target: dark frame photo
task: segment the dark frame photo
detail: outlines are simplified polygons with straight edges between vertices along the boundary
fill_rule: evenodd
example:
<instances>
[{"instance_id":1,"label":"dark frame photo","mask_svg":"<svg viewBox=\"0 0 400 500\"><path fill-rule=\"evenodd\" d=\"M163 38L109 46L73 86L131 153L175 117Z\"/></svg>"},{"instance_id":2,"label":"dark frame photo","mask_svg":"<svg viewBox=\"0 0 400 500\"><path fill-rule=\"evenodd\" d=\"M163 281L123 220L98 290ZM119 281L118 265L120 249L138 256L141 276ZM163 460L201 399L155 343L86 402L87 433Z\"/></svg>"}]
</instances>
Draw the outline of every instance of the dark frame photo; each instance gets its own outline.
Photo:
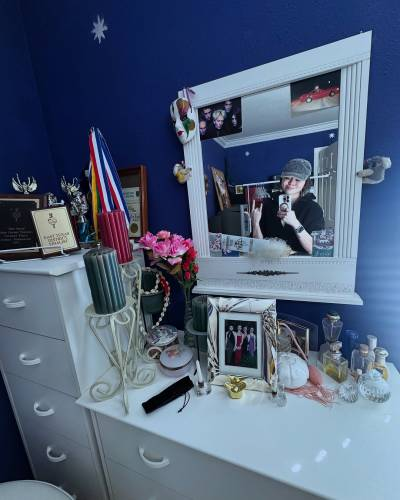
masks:
<instances>
[{"instance_id":1,"label":"dark frame photo","mask_svg":"<svg viewBox=\"0 0 400 500\"><path fill-rule=\"evenodd\" d=\"M200 108L198 110L199 130L200 140L205 140L234 134L242 132L242 102L241 97L233 99L230 99Z\"/></svg>"},{"instance_id":2,"label":"dark frame photo","mask_svg":"<svg viewBox=\"0 0 400 500\"><path fill-rule=\"evenodd\" d=\"M298 113L314 111L339 106L340 102L340 89L341 71L339 70L295 82L290 84L291 98L291 109L292 113Z\"/></svg>"}]
</instances>

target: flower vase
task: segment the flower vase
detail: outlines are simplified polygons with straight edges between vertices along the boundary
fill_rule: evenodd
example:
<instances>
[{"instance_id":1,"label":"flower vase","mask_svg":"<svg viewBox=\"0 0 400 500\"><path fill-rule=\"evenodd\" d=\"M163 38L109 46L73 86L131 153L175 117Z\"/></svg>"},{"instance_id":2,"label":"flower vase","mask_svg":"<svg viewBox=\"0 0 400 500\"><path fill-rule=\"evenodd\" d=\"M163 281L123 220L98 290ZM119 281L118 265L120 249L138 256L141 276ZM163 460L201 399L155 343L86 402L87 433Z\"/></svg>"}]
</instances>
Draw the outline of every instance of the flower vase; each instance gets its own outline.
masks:
<instances>
[{"instance_id":1,"label":"flower vase","mask_svg":"<svg viewBox=\"0 0 400 500\"><path fill-rule=\"evenodd\" d=\"M192 319L192 308L191 295L192 287L183 287L183 289L185 300L184 323L184 343L190 347L195 347L195 340L193 334L189 333L186 327L187 323Z\"/></svg>"}]
</instances>

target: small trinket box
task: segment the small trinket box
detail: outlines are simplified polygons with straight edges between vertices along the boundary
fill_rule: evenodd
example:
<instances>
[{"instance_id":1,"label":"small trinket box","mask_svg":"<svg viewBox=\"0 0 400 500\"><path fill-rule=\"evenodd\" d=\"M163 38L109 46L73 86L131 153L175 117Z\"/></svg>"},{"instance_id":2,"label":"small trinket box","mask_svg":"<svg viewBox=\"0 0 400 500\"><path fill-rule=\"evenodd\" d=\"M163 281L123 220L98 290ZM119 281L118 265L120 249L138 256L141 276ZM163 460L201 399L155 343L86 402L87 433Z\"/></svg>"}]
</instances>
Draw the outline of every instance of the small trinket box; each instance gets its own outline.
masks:
<instances>
[{"instance_id":1,"label":"small trinket box","mask_svg":"<svg viewBox=\"0 0 400 500\"><path fill-rule=\"evenodd\" d=\"M228 381L224 384L228 391L229 396L233 399L239 399L242 397L244 389L246 388L246 384L243 380L242 378L234 376L228 376Z\"/></svg>"},{"instance_id":2,"label":"small trinket box","mask_svg":"<svg viewBox=\"0 0 400 500\"><path fill-rule=\"evenodd\" d=\"M183 345L178 344L176 345L172 345L168 347L161 353L160 358L160 369L166 376L175 377L179 377L187 373L191 369L192 365L193 353L191 349Z\"/></svg>"}]
</instances>

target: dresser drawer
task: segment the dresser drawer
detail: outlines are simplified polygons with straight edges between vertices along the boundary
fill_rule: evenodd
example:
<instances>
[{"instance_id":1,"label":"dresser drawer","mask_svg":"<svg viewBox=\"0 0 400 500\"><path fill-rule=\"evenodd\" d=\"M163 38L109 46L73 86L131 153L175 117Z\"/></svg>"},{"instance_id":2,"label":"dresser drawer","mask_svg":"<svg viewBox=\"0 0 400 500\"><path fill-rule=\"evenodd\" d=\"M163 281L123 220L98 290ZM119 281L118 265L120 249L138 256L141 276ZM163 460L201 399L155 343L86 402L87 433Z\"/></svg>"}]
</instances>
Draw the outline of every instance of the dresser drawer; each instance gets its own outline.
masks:
<instances>
[{"instance_id":1,"label":"dresser drawer","mask_svg":"<svg viewBox=\"0 0 400 500\"><path fill-rule=\"evenodd\" d=\"M75 398L58 391L43 386L11 374L7 374L7 381L9 385L18 416L23 428L30 421L73 440L77 443L87 446L90 444L88 438L85 412L82 408L75 404Z\"/></svg>"},{"instance_id":2,"label":"dresser drawer","mask_svg":"<svg viewBox=\"0 0 400 500\"><path fill-rule=\"evenodd\" d=\"M54 283L54 278L39 275L12 273L1 273L0 280L0 325L6 326L40 334L50 337L62 339L64 335L63 323L60 315L60 311Z\"/></svg>"},{"instance_id":3,"label":"dresser drawer","mask_svg":"<svg viewBox=\"0 0 400 500\"><path fill-rule=\"evenodd\" d=\"M61 340L52 339L38 335L8 328L0 326L0 358L5 371L25 378L38 383L61 391L74 396L79 396L74 378L70 360L70 356L65 342Z\"/></svg>"},{"instance_id":4,"label":"dresser drawer","mask_svg":"<svg viewBox=\"0 0 400 500\"><path fill-rule=\"evenodd\" d=\"M110 460L106 460L106 464L110 480L112 492L112 500L183 500L188 497L182 496L177 492L164 487L147 478L128 469Z\"/></svg>"},{"instance_id":5,"label":"dresser drawer","mask_svg":"<svg viewBox=\"0 0 400 500\"><path fill-rule=\"evenodd\" d=\"M75 494L78 500L105 500L102 491L100 479L95 467L93 458L89 448L79 445L41 426L28 423L23 430L25 439L37 479L49 482L61 487L71 494Z\"/></svg>"},{"instance_id":6,"label":"dresser drawer","mask_svg":"<svg viewBox=\"0 0 400 500\"><path fill-rule=\"evenodd\" d=\"M279 500L315 500L317 497L261 475L249 471L165 439L101 415L97 415L104 452L106 457L168 488L178 491L182 494L194 500L213 500L225 498L232 500L264 500L268 498L279 498Z\"/></svg>"}]
</instances>

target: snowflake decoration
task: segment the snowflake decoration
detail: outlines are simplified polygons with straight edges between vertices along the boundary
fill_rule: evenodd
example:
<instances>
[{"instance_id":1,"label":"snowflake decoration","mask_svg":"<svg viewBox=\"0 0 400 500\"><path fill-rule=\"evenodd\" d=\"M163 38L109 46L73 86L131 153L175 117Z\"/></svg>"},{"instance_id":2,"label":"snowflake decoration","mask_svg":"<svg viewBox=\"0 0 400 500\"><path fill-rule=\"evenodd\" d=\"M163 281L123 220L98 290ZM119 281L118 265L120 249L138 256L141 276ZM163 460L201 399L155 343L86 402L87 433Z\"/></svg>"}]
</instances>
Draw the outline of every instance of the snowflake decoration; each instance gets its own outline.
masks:
<instances>
[{"instance_id":1,"label":"snowflake decoration","mask_svg":"<svg viewBox=\"0 0 400 500\"><path fill-rule=\"evenodd\" d=\"M329 138L332 139L336 138L335 137L335 132L334 134L333 132L329 134Z\"/></svg>"},{"instance_id":2,"label":"snowflake decoration","mask_svg":"<svg viewBox=\"0 0 400 500\"><path fill-rule=\"evenodd\" d=\"M94 28L90 32L94 34L94 40L98 39L99 45L101 42L102 38L105 39L105 37L104 32L108 30L108 26L104 24L104 18L100 19L100 15L97 15L97 22L93 22L93 24Z\"/></svg>"}]
</instances>

